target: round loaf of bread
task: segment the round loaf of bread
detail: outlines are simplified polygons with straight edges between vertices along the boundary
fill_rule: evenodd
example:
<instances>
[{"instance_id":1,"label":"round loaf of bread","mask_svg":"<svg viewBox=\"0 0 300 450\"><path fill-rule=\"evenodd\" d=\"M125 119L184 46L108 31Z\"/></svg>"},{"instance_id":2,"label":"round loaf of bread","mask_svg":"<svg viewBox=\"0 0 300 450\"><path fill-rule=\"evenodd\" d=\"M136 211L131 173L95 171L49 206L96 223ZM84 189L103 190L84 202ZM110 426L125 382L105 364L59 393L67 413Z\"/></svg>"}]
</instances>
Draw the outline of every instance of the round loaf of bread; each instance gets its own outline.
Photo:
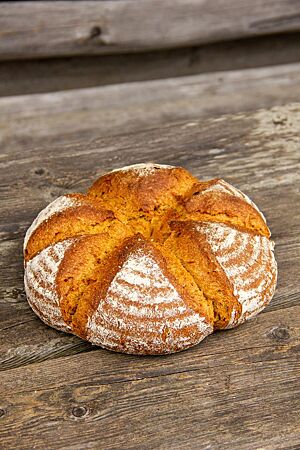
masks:
<instances>
[{"instance_id":1,"label":"round loaf of bread","mask_svg":"<svg viewBox=\"0 0 300 450\"><path fill-rule=\"evenodd\" d=\"M197 344L213 331L234 327L255 316L270 302L276 286L277 270L270 233L263 215L247 196L223 180L219 179L201 182L183 168L149 163L125 167L106 174L99 178L85 194L69 194L58 198L40 213L27 231L24 242L25 286L28 301L33 310L47 325L76 335L106 349L133 354L165 354L180 351Z\"/></svg>"}]
</instances>

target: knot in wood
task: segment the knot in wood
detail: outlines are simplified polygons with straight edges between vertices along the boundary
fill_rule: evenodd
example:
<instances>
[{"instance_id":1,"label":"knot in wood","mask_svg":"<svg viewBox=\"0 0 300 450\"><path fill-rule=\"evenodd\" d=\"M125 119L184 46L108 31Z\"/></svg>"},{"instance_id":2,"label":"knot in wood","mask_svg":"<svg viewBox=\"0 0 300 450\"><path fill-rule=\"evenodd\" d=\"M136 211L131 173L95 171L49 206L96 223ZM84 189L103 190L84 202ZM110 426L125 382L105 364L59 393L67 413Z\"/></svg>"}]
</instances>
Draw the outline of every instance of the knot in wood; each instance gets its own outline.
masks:
<instances>
[{"instance_id":1,"label":"knot in wood","mask_svg":"<svg viewBox=\"0 0 300 450\"><path fill-rule=\"evenodd\" d=\"M77 418L82 418L87 415L88 411L88 409L86 407L82 406L74 406L72 410L72 415Z\"/></svg>"},{"instance_id":2,"label":"knot in wood","mask_svg":"<svg viewBox=\"0 0 300 450\"><path fill-rule=\"evenodd\" d=\"M276 340L277 341L283 342L287 342L290 338L290 335L288 330L284 327L276 327L272 329L270 335L271 333L272 338Z\"/></svg>"},{"instance_id":3,"label":"knot in wood","mask_svg":"<svg viewBox=\"0 0 300 450\"><path fill-rule=\"evenodd\" d=\"M272 117L274 118L272 119L274 124L277 125L283 125L281 126L285 125L288 119L286 115L278 113Z\"/></svg>"},{"instance_id":4,"label":"knot in wood","mask_svg":"<svg viewBox=\"0 0 300 450\"><path fill-rule=\"evenodd\" d=\"M18 302L22 302L26 299L26 295L24 289L18 288L14 288L10 291L12 298Z\"/></svg>"},{"instance_id":5,"label":"knot in wood","mask_svg":"<svg viewBox=\"0 0 300 450\"><path fill-rule=\"evenodd\" d=\"M41 175L45 174L45 170L42 168L38 168L36 169L35 169L34 173L37 175L41 176Z\"/></svg>"},{"instance_id":6,"label":"knot in wood","mask_svg":"<svg viewBox=\"0 0 300 450\"><path fill-rule=\"evenodd\" d=\"M100 27L98 26L93 26L90 31L90 36L89 34L90 39L93 39L99 37L102 33L102 31Z\"/></svg>"},{"instance_id":7,"label":"knot in wood","mask_svg":"<svg viewBox=\"0 0 300 450\"><path fill-rule=\"evenodd\" d=\"M0 409L0 418L4 416L5 414L5 410L1 408Z\"/></svg>"}]
</instances>

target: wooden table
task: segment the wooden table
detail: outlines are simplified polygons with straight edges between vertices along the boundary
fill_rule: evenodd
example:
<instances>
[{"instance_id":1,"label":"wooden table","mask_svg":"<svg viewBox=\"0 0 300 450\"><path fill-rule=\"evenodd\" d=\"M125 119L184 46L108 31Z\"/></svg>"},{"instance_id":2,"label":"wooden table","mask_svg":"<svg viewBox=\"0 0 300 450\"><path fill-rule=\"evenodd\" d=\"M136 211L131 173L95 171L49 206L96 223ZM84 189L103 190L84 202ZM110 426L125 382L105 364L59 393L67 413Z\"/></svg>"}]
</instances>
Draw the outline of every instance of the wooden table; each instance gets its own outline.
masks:
<instances>
[{"instance_id":1,"label":"wooden table","mask_svg":"<svg viewBox=\"0 0 300 450\"><path fill-rule=\"evenodd\" d=\"M117 132L102 137L96 126L84 134L71 137L64 131L63 120L54 137L38 133L39 115L34 116L34 131L32 138L11 134L1 141L1 229L0 361L2 370L0 388L0 448L11 449L201 449L298 449L300 445L300 422L299 293L300 289L299 260L300 205L299 196L300 162L300 104L292 104L269 110L153 126L143 131ZM202 179L222 177L248 193L265 213L275 241L279 272L277 292L270 306L255 319L237 329L213 334L199 345L179 354L161 357L136 357L113 353L92 346L76 337L59 332L44 325L29 308L23 291L22 244L25 230L40 209L61 193L84 190L94 178L109 169L145 160L184 166Z\"/></svg>"}]
</instances>

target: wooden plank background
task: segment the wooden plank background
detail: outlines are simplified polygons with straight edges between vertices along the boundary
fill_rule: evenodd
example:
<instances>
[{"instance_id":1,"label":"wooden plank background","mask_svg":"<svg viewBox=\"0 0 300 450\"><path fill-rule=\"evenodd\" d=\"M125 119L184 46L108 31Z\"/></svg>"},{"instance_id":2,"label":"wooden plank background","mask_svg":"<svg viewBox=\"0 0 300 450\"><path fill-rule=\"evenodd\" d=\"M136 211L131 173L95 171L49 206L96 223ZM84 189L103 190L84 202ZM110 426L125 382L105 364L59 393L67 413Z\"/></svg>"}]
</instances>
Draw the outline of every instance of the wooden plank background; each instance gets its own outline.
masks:
<instances>
[{"instance_id":1,"label":"wooden plank background","mask_svg":"<svg viewBox=\"0 0 300 450\"><path fill-rule=\"evenodd\" d=\"M0 449L42 449L52 450L112 449L295 450L300 448L300 272L300 196L300 0L150 0L86 1L0 2L0 424ZM25 231L39 210L61 194L85 190L94 178L113 168L146 161L184 166L202 179L222 177L249 194L262 209L272 230L279 270L278 286L272 303L254 320L234 330L216 333L194 348L176 355L161 357L137 357L112 353L44 325L34 314L27 303L23 286L22 244Z\"/></svg>"},{"instance_id":2,"label":"wooden plank background","mask_svg":"<svg viewBox=\"0 0 300 450\"><path fill-rule=\"evenodd\" d=\"M260 105L269 106L278 105L300 99L300 63L273 67L221 72L168 79L110 85L106 86L50 93L0 98L0 142L7 147L12 143L17 149L21 141L21 149L25 141L32 145L32 139L44 141L46 137L61 142L64 135L68 139L79 139L85 137L88 141L92 135L106 134L117 135L125 131L130 132L152 127L175 120L192 120L196 118L226 113L254 110Z\"/></svg>"},{"instance_id":3,"label":"wooden plank background","mask_svg":"<svg viewBox=\"0 0 300 450\"><path fill-rule=\"evenodd\" d=\"M102 85L179 77L209 72L237 70L295 63L300 63L300 33L289 33L276 35L222 42L195 47L171 49L167 50L122 55L102 55L79 57L38 59L0 62L0 96L20 95L99 86ZM272 104L261 104L267 107ZM209 83L210 74L206 78ZM278 91L282 97L284 92Z\"/></svg>"},{"instance_id":4,"label":"wooden plank background","mask_svg":"<svg viewBox=\"0 0 300 450\"><path fill-rule=\"evenodd\" d=\"M299 30L300 20L300 1L290 0L226 0L216 0L212 1L204 0L122 0L118 1L62 1L0 2L0 60L40 57L75 55L107 54L191 46L207 43L260 35Z\"/></svg>"},{"instance_id":5,"label":"wooden plank background","mask_svg":"<svg viewBox=\"0 0 300 450\"><path fill-rule=\"evenodd\" d=\"M30 141L20 139L16 147L13 129L1 145L1 201L0 342L1 377L0 390L0 415L1 445L6 449L15 448L80 449L84 448L175 449L297 449L300 444L300 388L299 275L300 249L299 234L300 212L299 190L300 174L300 103L252 113L244 113L154 126L146 130L129 133L122 126L118 136L99 133L96 127L90 131L89 137L70 134L62 128L55 136L45 135L41 139L37 130ZM266 215L276 243L275 249L279 267L278 287L273 301L265 311L252 321L236 329L217 333L189 351L166 357L135 357L112 353L92 346L76 338L47 327L30 310L23 292L22 243L24 232L38 211L56 196L66 192L85 190L92 180L105 171L127 164L149 160L168 164L183 165L202 179L221 176L246 192L257 202Z\"/></svg>"}]
</instances>

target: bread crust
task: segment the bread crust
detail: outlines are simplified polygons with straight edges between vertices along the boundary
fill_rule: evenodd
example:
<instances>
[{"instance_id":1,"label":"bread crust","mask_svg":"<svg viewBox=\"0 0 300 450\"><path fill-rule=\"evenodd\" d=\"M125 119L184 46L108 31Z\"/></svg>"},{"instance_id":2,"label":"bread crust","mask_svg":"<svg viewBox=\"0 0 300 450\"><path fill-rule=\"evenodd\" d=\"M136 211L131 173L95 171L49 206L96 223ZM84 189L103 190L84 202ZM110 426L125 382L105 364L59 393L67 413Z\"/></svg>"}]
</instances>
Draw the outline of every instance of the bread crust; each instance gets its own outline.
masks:
<instances>
[{"instance_id":1,"label":"bread crust","mask_svg":"<svg viewBox=\"0 0 300 450\"><path fill-rule=\"evenodd\" d=\"M141 354L163 354L175 352L182 350L201 341L206 335L212 332L212 327L202 308L190 296L188 290L178 284L174 276L169 269L167 260L153 245L142 236L138 234L126 240L123 246L117 249L110 258L101 279L94 287L92 297L94 310L88 320L86 338L94 343L126 353Z\"/></svg>"},{"instance_id":2,"label":"bread crust","mask_svg":"<svg viewBox=\"0 0 300 450\"><path fill-rule=\"evenodd\" d=\"M57 199L38 215L26 234L24 243L25 285L28 300L33 310L46 324L63 331L75 334L95 344L114 351L136 354L165 354L183 350L198 343L214 330L234 327L253 317L270 302L276 286L277 270L270 233L263 215L247 196L223 180L199 181L183 168L153 164L142 164L119 169L104 175L95 182L86 194L68 194Z\"/></svg>"},{"instance_id":3,"label":"bread crust","mask_svg":"<svg viewBox=\"0 0 300 450\"><path fill-rule=\"evenodd\" d=\"M191 274L207 297L214 303L214 329L221 329L226 328L230 321L230 319L233 315L239 317L241 313L241 307L236 296L234 294L233 286L229 281L224 271L218 262L210 246L204 233L197 229L197 225L201 227L202 222L188 221L171 222L170 227L173 232L164 244L172 248L184 266Z\"/></svg>"},{"instance_id":4,"label":"bread crust","mask_svg":"<svg viewBox=\"0 0 300 450\"><path fill-rule=\"evenodd\" d=\"M94 234L102 230L102 227L108 225L111 221L116 220L115 214L111 211L104 208L92 198L81 194L69 194L59 198L43 210L34 227L31 227L26 234L24 253L26 262L47 246L65 239L69 236L73 236L85 234ZM50 207L56 204L55 208Z\"/></svg>"},{"instance_id":5,"label":"bread crust","mask_svg":"<svg viewBox=\"0 0 300 450\"><path fill-rule=\"evenodd\" d=\"M210 219L214 221L226 222L243 227L248 230L252 230L265 236L270 237L270 232L266 224L265 219L262 214L248 197L222 180L215 179L208 182L196 183L183 200L184 207L190 220L205 220Z\"/></svg>"}]
</instances>

